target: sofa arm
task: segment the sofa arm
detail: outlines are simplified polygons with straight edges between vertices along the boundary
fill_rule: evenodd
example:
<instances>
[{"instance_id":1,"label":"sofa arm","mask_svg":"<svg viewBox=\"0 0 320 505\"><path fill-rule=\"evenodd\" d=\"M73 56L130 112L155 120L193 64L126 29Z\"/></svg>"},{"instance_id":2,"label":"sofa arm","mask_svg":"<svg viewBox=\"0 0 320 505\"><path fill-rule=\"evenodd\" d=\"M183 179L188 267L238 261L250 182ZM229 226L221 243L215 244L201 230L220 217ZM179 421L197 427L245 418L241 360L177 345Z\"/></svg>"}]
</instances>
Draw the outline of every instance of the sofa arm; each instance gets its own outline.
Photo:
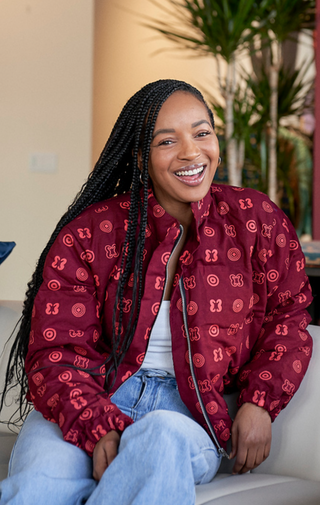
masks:
<instances>
[{"instance_id":1,"label":"sofa arm","mask_svg":"<svg viewBox=\"0 0 320 505\"><path fill-rule=\"evenodd\" d=\"M273 424L272 433L272 444L269 458L254 471L254 473L264 473L289 476L320 481L320 407L318 387L320 383L320 326L309 325L308 330L313 338L314 345L312 358L306 375L299 389L288 405L280 414Z\"/></svg>"}]
</instances>

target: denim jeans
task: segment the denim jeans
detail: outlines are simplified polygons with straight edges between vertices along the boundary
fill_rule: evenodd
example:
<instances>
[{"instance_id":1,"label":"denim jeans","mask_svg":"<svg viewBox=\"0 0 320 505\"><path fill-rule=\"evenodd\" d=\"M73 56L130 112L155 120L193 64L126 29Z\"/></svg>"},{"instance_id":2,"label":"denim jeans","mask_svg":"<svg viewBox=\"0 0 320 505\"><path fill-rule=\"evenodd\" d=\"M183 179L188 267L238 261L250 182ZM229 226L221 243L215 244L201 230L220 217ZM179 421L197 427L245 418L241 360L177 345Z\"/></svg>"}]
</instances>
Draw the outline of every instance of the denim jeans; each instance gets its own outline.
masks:
<instances>
[{"instance_id":1,"label":"denim jeans","mask_svg":"<svg viewBox=\"0 0 320 505\"><path fill-rule=\"evenodd\" d=\"M136 421L126 429L121 437L118 455L104 473L100 481L96 482L92 477L92 459L81 449L63 440L61 431L57 425L44 419L40 413L35 411L30 413L21 430L11 456L8 477L0 485L0 505L78 505L82 504L97 505L193 505L195 501L195 485L209 482L217 472L221 459L213 443L203 428L193 420L192 416L180 398L175 379L164 372L152 370L142 370L126 381L112 397L112 401L125 413Z\"/></svg>"}]
</instances>

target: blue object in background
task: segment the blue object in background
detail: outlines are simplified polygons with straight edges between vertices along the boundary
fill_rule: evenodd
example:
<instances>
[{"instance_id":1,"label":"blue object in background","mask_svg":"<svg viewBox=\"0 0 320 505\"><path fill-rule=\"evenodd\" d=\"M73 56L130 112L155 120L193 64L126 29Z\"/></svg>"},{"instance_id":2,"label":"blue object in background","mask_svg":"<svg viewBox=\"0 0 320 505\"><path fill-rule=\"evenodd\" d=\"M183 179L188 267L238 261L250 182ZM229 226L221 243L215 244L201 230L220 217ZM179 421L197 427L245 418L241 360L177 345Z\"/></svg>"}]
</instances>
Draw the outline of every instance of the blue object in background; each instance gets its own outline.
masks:
<instances>
[{"instance_id":1,"label":"blue object in background","mask_svg":"<svg viewBox=\"0 0 320 505\"><path fill-rule=\"evenodd\" d=\"M14 242L0 242L0 264L7 258L15 246L17 244Z\"/></svg>"}]
</instances>

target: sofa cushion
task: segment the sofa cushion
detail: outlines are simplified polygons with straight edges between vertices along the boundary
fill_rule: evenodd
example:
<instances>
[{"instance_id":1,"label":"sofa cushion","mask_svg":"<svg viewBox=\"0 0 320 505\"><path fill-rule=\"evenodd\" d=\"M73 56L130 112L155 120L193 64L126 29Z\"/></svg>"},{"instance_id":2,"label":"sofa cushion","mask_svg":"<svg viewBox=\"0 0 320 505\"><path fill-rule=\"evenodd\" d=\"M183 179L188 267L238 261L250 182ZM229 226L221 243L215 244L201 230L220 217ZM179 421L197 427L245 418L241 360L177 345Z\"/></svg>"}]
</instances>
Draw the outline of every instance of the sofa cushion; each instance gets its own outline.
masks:
<instances>
[{"instance_id":1,"label":"sofa cushion","mask_svg":"<svg viewBox=\"0 0 320 505\"><path fill-rule=\"evenodd\" d=\"M263 474L254 474L248 473L244 475L235 475L219 474L213 481L208 484L196 487L196 505L246 505L250 504L259 505L320 505L320 482L311 481L307 480L288 477Z\"/></svg>"}]
</instances>

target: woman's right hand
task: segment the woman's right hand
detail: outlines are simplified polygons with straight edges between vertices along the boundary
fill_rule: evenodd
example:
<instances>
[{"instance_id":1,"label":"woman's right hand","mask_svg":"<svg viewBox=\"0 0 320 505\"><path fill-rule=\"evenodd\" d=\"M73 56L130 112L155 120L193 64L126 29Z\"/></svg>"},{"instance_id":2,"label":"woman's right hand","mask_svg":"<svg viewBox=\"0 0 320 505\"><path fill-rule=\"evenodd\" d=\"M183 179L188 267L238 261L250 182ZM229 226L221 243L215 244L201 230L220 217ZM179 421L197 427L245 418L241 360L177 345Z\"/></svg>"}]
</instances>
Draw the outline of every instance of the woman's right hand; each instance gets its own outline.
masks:
<instances>
[{"instance_id":1,"label":"woman's right hand","mask_svg":"<svg viewBox=\"0 0 320 505\"><path fill-rule=\"evenodd\" d=\"M97 443L93 452L93 478L98 481L100 480L104 472L118 454L118 448L120 441L120 436L117 431L112 430L101 438L98 443Z\"/></svg>"}]
</instances>

